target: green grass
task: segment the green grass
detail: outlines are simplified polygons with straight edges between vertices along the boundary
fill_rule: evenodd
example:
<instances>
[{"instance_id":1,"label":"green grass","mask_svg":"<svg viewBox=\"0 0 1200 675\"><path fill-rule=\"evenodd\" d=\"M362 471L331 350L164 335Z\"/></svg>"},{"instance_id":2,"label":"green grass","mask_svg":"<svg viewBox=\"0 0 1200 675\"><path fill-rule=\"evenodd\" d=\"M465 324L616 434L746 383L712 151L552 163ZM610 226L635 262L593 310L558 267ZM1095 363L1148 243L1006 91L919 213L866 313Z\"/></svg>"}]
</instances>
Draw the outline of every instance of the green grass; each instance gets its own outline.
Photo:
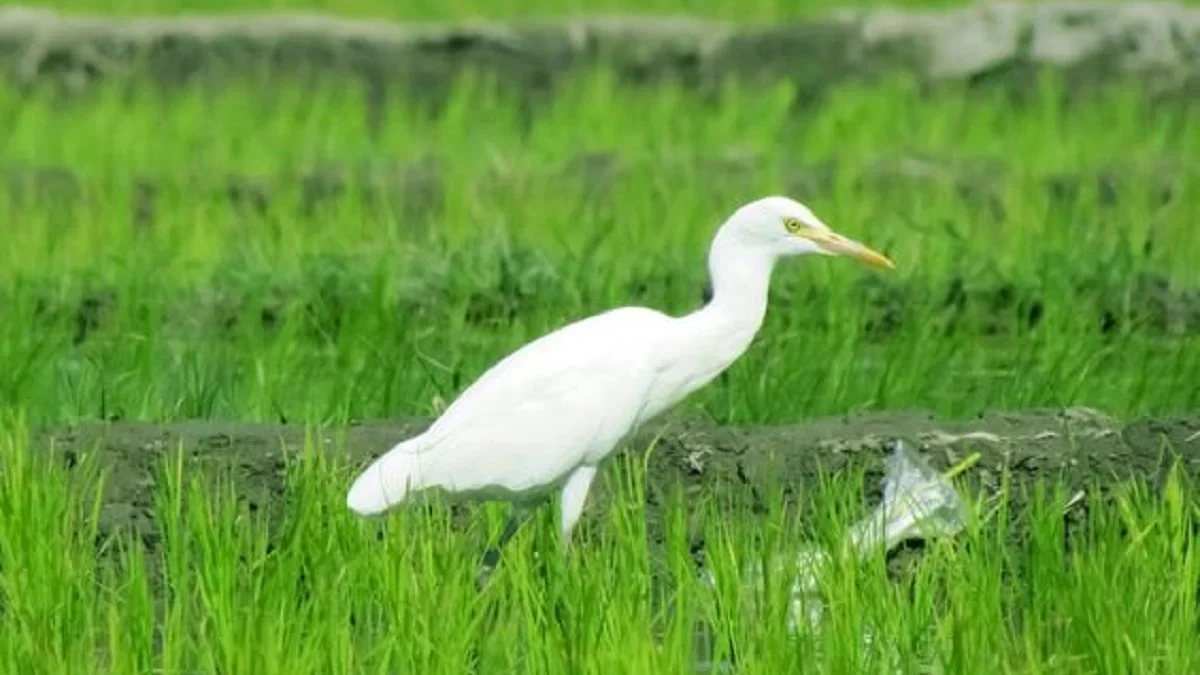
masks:
<instances>
[{"instance_id":1,"label":"green grass","mask_svg":"<svg viewBox=\"0 0 1200 675\"><path fill-rule=\"evenodd\" d=\"M443 110L396 97L375 128L361 91L284 86L159 96L104 90L67 101L0 92L0 162L11 180L0 192L0 410L33 426L84 418L277 420L337 424L353 418L431 415L505 352L571 319L632 302L679 313L699 306L707 244L720 221L740 203L786 191L803 199L840 231L886 251L900 264L882 275L841 259L791 261L776 272L767 324L750 352L718 381L685 403L721 422L764 423L858 410L923 407L950 416L984 409L1090 404L1121 416L1197 409L1200 393L1200 240L1195 237L1200 127L1188 102L1152 102L1132 88L1067 103L1050 80L1020 103L998 93L944 90L933 94L905 81L847 88L814 105L797 106L788 88L730 88L718 101L668 88L623 90L603 75L580 79L542 107L530 108L486 83L464 81ZM1007 533L1005 513L975 522L963 537L931 548L907 584L888 582L881 559L828 570L826 584L834 610L822 634L786 640L778 585L749 615L740 584L709 597L692 576L684 514L711 505L676 503L664 551L646 547L637 473L582 546L563 561L550 553L558 543L548 514L519 536L492 584L476 592L475 562L498 513L482 510L466 530L453 528L443 510L362 523L344 509L345 467L298 457L278 521L249 511L228 486L164 465L156 510L161 533L152 556L131 538L98 541L98 492L84 468L67 473L28 446L22 422L0 424L0 665L7 672L685 672L694 661L726 659L733 643L742 672L887 672L884 659L899 658L903 672L1195 672L1196 508L1185 484L1131 496L1088 511L1089 527L1068 553L1062 546L1061 494L1034 503L1023 543ZM709 552L724 578L757 557L790 551L812 537L828 542L863 509L853 475L817 493L808 518L704 517ZM341 197L309 205L297 174L350 167L356 176ZM423 192L407 189L395 166L430 162L440 188ZM616 158L624 170L571 169L584 154ZM693 650L697 628L715 632L716 655ZM940 168L929 175L896 177L916 157ZM253 203L259 181L272 186L260 211ZM251 197L229 199L230 177ZM71 182L33 169L69 171ZM862 628L878 638L863 652Z\"/></svg>"},{"instance_id":2,"label":"green grass","mask_svg":"<svg viewBox=\"0 0 1200 675\"><path fill-rule=\"evenodd\" d=\"M45 453L31 451L20 426L9 426L0 443L0 600L5 628L0 634L0 663L7 672L135 673L452 673L471 672L684 673L707 663L706 673L735 657L740 672L888 673L921 672L1187 673L1200 665L1195 635L1200 559L1195 543L1196 503L1176 473L1159 498L1135 485L1106 505L1091 508L1069 551L1063 547L1063 493L1039 491L1019 515L1029 530L1024 537L1010 537L1003 496L998 515L978 504L961 537L930 544L920 562L890 579L883 555L837 561L818 574L828 616L820 626L789 637L784 620L789 598L785 576L769 576L764 590L755 590L746 571L760 560L783 560L807 542L833 544L851 518L863 515L861 472L831 476L796 519L783 519L783 510L718 517L711 500L667 505L668 537L659 551L647 546L638 465L623 462L604 474L618 495L610 510L579 531L574 551L559 557L554 522L544 516L519 533L483 589L474 582L478 555L499 521L478 516L467 530L452 528L445 508L403 511L383 522L358 520L341 507L341 465L309 447L289 461L288 503L277 521L248 510L227 481L190 472L182 455L163 462L157 491L158 549L147 555L137 539L117 532L97 541L97 470L88 455L70 472ZM702 513L715 591L698 582L683 523L697 510Z\"/></svg>"},{"instance_id":3,"label":"green grass","mask_svg":"<svg viewBox=\"0 0 1200 675\"><path fill-rule=\"evenodd\" d=\"M891 253L900 268L884 275L844 260L790 260L776 271L767 322L756 344L726 377L687 402L720 421L761 422L854 410L917 406L956 416L999 407L1091 405L1124 415L1192 409L1200 402L1197 289L1200 244L1193 235L1198 175L1185 158L1200 155L1200 133L1189 105L1154 106L1132 91L1116 90L1087 104L1065 105L1048 82L1043 95L1018 105L998 94L926 93L907 83L845 90L816 106L795 108L788 89L730 89L720 101L704 102L681 90L623 91L601 76L584 80L526 120L517 103L481 83L467 81L440 112L402 100L389 101L381 128L368 130L362 99L354 90L195 93L170 101L109 91L65 106L8 94L0 103L6 136L0 161L27 179L33 168L59 168L76 175L73 192L9 189L0 199L12 228L0 256L0 406L24 409L34 421L103 416L144 419L206 417L329 420L431 413L507 351L572 319L633 302L677 313L697 308L707 277L704 254L716 227L740 202L783 191L805 200L836 229ZM351 169L344 197L305 206L299 171ZM440 165L440 189L408 192L396 167L424 160ZM277 185L264 212L228 197L229 179ZM915 157L942 163L942 171L917 179L873 178L879 165L899 166ZM602 171L570 172L571 163L590 153L616 157L626 169L604 180ZM827 186L790 189L795 167L832 166ZM138 181L158 186L152 209L139 202ZM1063 175L1079 178L1075 194L1052 188ZM1120 179L1113 199L1098 182L1107 173ZM714 159L746 157L714 174ZM959 164L993 171L977 178Z\"/></svg>"}]
</instances>

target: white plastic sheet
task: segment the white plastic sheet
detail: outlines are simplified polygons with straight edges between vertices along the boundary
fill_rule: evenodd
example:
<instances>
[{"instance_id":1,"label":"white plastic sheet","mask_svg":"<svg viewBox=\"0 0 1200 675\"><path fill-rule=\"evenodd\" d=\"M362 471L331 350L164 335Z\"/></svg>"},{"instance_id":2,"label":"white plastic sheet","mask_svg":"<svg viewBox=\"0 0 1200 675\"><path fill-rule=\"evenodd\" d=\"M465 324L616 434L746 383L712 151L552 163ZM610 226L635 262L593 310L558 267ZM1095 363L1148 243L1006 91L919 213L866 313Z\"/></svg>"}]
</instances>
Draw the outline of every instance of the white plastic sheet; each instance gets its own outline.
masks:
<instances>
[{"instance_id":1,"label":"white plastic sheet","mask_svg":"<svg viewBox=\"0 0 1200 675\"><path fill-rule=\"evenodd\" d=\"M888 551L906 540L943 538L955 535L965 527L967 514L965 501L947 477L937 472L919 457L903 441L896 441L887 462L882 501L873 511L850 528L843 543L851 547L852 552L862 558L874 554L881 545ZM792 585L788 624L789 631L794 634L803 620L815 629L825 613L818 583L821 567L830 560L830 553L814 545L798 552L798 574ZM707 569L704 576L711 587L717 581Z\"/></svg>"}]
</instances>

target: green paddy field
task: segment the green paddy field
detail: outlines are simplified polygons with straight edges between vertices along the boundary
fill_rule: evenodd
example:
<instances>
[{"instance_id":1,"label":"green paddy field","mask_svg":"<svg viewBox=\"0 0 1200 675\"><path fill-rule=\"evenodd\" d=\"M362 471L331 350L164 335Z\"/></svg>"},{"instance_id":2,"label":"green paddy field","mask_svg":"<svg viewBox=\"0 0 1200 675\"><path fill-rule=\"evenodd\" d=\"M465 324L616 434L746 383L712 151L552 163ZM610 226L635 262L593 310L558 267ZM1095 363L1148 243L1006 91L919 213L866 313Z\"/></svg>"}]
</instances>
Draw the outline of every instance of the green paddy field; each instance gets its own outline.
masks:
<instances>
[{"instance_id":1,"label":"green paddy field","mask_svg":"<svg viewBox=\"0 0 1200 675\"><path fill-rule=\"evenodd\" d=\"M81 92L0 87L0 671L7 673L982 673L1192 673L1200 669L1200 503L1191 484L1200 472L1200 109L1193 98L1153 96L1129 81L1078 98L1049 74L1018 98L999 88L928 88L902 75L844 86L813 100L785 84L728 82L717 96L666 83L635 89L597 68L533 102L492 79L463 76L438 106L399 90L380 100L352 82L247 84L174 90L98 84ZM797 197L839 231L889 254L898 269L882 273L840 259L790 260L776 270L766 324L745 358L665 420L663 442L639 434L605 470L570 555L561 557L551 508L517 536L485 586L477 585L479 557L506 514L501 505L406 510L364 522L345 509L345 492L358 465L421 427L489 365L521 344L572 319L628 303L686 313L704 301L706 248L717 226L741 203L770 193ZM999 437L919 446L940 470L976 450L986 459L960 479L973 516L962 535L827 568L821 583L830 610L821 630L787 635L788 578L770 577L762 596L736 580L745 566L836 538L877 500L883 441L979 423ZM403 17L445 19L561 13L556 5L530 0L486 12L482 3L414 3ZM751 499L738 493L758 451L784 458L773 488ZM104 5L105 13L175 13L197 9L184 0ZM733 19L731 12L681 0L655 0L654 11ZM772 0L750 2L736 17L778 21L801 12ZM698 479L678 467L702 445L721 459ZM1098 420L1081 437L1058 433L1064 410ZM397 17L397 8L359 0L342 13ZM701 563L727 581L713 593L698 580ZM69 11L100 11L100 3L75 2Z\"/></svg>"}]
</instances>

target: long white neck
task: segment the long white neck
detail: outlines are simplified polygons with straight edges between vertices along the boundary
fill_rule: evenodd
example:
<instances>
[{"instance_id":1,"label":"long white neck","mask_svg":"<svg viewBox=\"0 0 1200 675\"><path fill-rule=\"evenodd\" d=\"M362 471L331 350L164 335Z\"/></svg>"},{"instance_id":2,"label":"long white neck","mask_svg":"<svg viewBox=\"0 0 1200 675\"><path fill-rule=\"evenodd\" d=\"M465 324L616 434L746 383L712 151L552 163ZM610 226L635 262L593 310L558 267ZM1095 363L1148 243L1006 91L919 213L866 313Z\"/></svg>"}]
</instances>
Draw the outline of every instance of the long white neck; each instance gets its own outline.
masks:
<instances>
[{"instance_id":1,"label":"long white neck","mask_svg":"<svg viewBox=\"0 0 1200 675\"><path fill-rule=\"evenodd\" d=\"M707 324L715 322L723 329L749 333L748 342L762 325L768 303L769 287L776 257L766 247L750 245L737 241L735 234L723 229L718 233L710 249L708 266L712 288L712 298L704 307L688 316Z\"/></svg>"},{"instance_id":2,"label":"long white neck","mask_svg":"<svg viewBox=\"0 0 1200 675\"><path fill-rule=\"evenodd\" d=\"M768 302L769 284L776 258L764 247L750 245L737 241L737 235L722 229L714 240L709 256L709 270L712 286L712 298L704 307L680 318L663 352L662 373L663 396L672 401L678 400L708 383L728 367L747 350L763 322Z\"/></svg>"}]
</instances>

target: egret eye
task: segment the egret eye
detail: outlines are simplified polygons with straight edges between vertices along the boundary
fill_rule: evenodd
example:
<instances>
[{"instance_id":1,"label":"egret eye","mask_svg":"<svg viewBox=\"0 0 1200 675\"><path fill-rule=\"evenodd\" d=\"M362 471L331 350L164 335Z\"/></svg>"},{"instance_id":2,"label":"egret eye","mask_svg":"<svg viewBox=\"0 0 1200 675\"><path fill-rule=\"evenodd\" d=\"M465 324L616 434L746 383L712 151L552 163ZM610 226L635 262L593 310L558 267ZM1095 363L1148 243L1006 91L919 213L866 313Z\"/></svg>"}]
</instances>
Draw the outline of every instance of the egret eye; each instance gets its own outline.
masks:
<instances>
[{"instance_id":1,"label":"egret eye","mask_svg":"<svg viewBox=\"0 0 1200 675\"><path fill-rule=\"evenodd\" d=\"M783 221L785 229L790 233L794 234L800 231L803 227L802 223L798 219L790 217L785 217Z\"/></svg>"}]
</instances>

